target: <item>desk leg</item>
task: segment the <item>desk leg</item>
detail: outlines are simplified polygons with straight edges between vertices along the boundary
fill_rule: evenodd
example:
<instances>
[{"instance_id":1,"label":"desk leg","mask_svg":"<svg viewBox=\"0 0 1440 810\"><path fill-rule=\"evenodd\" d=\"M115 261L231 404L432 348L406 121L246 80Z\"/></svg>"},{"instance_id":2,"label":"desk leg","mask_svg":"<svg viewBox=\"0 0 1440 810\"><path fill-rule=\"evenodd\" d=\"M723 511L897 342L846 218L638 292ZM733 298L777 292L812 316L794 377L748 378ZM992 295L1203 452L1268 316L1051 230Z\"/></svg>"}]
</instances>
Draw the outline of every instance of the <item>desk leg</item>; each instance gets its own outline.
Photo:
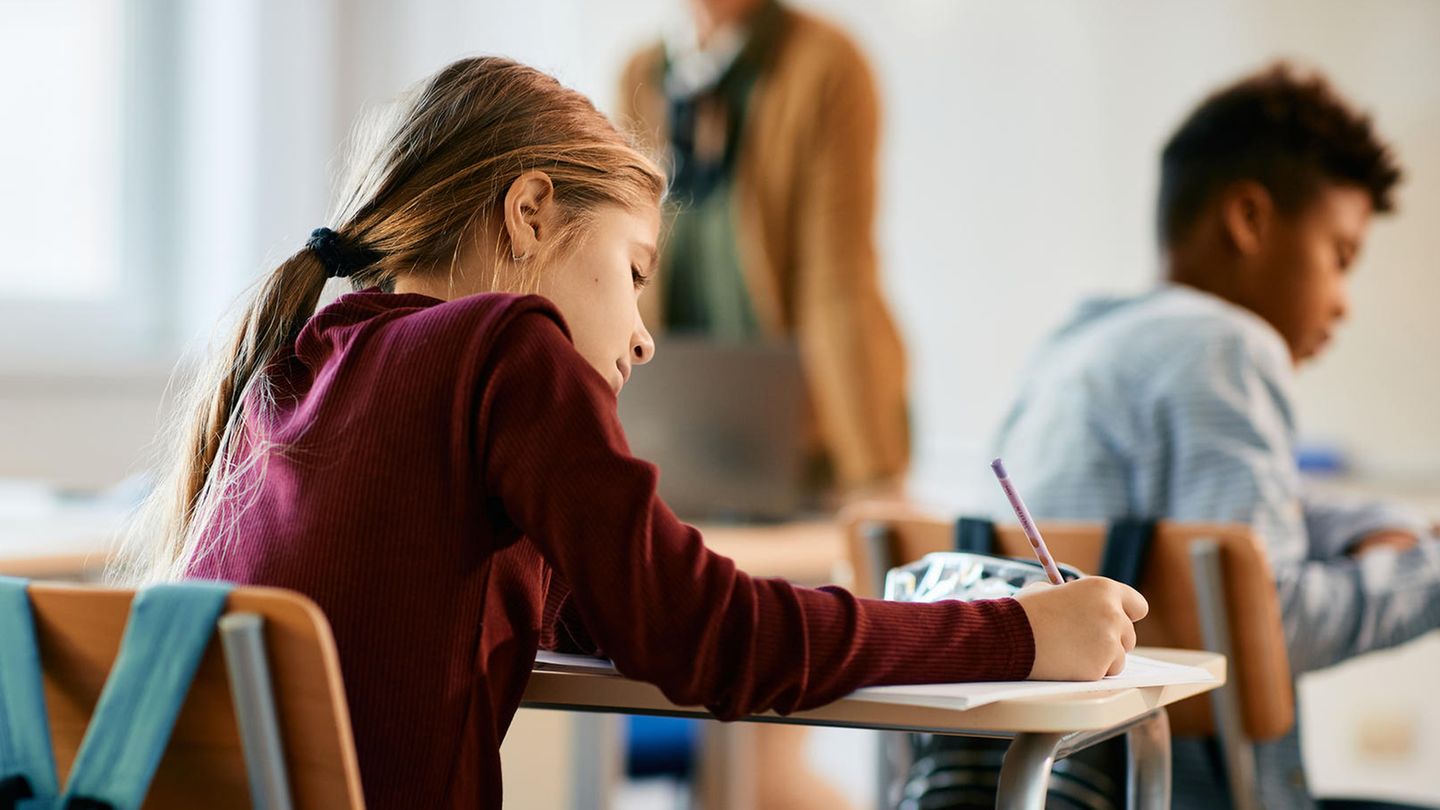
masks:
<instances>
[{"instance_id":1,"label":"desk leg","mask_svg":"<svg viewBox=\"0 0 1440 810\"><path fill-rule=\"evenodd\" d=\"M999 779L996 803L997 810L1044 810L1048 785L1055 754L1064 735L1049 733L1019 733L1013 739L1004 757Z\"/></svg>"},{"instance_id":2,"label":"desk leg","mask_svg":"<svg viewBox=\"0 0 1440 810\"><path fill-rule=\"evenodd\" d=\"M623 715L580 712L574 714L574 734L571 767L573 772L571 810L607 810L611 805L611 797L624 774L625 739Z\"/></svg>"},{"instance_id":3,"label":"desk leg","mask_svg":"<svg viewBox=\"0 0 1440 810\"><path fill-rule=\"evenodd\" d=\"M1133 810L1169 810L1172 786L1170 732L1167 712L1163 709L1156 709L1143 721L1129 730L1126 735L1128 755L1127 782L1127 806Z\"/></svg>"},{"instance_id":4,"label":"desk leg","mask_svg":"<svg viewBox=\"0 0 1440 810\"><path fill-rule=\"evenodd\" d=\"M757 762L758 737L770 729L759 724L741 723L724 723L712 721L703 723L700 755L701 759L694 786L694 793L700 806L709 810L748 810L756 806L758 794L757 767L764 767L763 763Z\"/></svg>"}]
</instances>

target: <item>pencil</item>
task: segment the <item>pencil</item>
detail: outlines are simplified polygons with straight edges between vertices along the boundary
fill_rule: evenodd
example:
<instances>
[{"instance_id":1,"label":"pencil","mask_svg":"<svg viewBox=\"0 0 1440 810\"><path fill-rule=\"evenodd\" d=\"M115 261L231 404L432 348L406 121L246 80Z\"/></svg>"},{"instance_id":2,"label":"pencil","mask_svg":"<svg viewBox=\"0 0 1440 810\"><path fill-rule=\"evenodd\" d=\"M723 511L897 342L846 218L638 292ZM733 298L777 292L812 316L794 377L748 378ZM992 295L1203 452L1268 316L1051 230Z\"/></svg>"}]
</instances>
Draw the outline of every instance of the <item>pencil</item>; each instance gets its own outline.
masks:
<instances>
[{"instance_id":1,"label":"pencil","mask_svg":"<svg viewBox=\"0 0 1440 810\"><path fill-rule=\"evenodd\" d=\"M1010 480L1001 459L997 458L990 465L1008 499L1033 550L1053 585L1063 584L1064 580L1029 512L1019 494Z\"/></svg>"}]
</instances>

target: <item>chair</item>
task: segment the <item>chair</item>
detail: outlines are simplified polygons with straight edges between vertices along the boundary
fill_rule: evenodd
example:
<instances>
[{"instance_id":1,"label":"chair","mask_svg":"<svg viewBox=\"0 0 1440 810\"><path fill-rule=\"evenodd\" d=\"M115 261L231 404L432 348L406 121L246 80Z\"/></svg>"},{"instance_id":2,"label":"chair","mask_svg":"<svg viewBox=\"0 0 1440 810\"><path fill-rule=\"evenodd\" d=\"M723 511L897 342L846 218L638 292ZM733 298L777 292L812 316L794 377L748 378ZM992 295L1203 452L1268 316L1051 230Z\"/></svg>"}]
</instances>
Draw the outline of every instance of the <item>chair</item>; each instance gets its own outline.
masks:
<instances>
[{"instance_id":1,"label":"chair","mask_svg":"<svg viewBox=\"0 0 1440 810\"><path fill-rule=\"evenodd\" d=\"M1261 540L1245 525L1217 523L1196 524L1159 522L1139 581L1150 607L1150 615L1136 627L1139 645L1210 650L1227 655L1230 676L1225 687L1168 707L1171 726L1177 736L1219 735L1234 804L1241 810L1256 806L1253 743L1282 737L1294 726L1294 697L1277 596ZM916 560L931 552L954 550L954 520L893 503L851 505L841 516L857 594L879 596L887 569ZM1054 558L1086 571L1098 571L1106 537L1105 525L1055 522L1039 525ZM1029 542L1018 525L996 526L997 554L1033 559Z\"/></svg>"},{"instance_id":2,"label":"chair","mask_svg":"<svg viewBox=\"0 0 1440 810\"><path fill-rule=\"evenodd\" d=\"M145 802L146 808L275 808L363 808L359 771L334 641L323 613L305 597L280 589L240 587L229 594L217 633L206 649ZM29 587L56 763L62 782L66 778L119 647L134 591L49 583L32 583Z\"/></svg>"}]
</instances>

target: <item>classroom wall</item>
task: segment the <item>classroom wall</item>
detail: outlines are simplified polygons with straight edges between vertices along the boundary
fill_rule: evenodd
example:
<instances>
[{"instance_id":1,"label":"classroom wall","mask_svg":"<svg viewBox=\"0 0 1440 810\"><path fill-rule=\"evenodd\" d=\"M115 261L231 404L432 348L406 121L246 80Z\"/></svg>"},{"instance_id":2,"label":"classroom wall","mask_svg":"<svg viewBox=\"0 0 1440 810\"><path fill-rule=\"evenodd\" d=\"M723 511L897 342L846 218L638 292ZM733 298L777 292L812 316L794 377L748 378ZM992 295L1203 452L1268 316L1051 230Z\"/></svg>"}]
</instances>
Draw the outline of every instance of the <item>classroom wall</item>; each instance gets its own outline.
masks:
<instances>
[{"instance_id":1,"label":"classroom wall","mask_svg":"<svg viewBox=\"0 0 1440 810\"><path fill-rule=\"evenodd\" d=\"M1106 0L1075 4L925 0L884 4L847 0L806 0L800 3L845 23L869 53L885 93L886 131L880 240L888 289L909 344L920 490L934 500L958 500L982 470L987 436L1005 408L1020 365L1032 346L1087 292L1140 290L1155 279L1159 264L1151 227L1157 152L1170 131L1207 90L1282 55L1319 67L1373 111L1382 131L1392 139L1409 173L1399 215L1377 223L1354 281L1354 316L1332 353L1301 377L1302 423L1306 439L1337 445L1371 476L1440 476L1440 432L1431 428L1432 403L1440 394L1440 367L1424 355L1440 338L1440 321L1427 313L1440 288L1440 233L1430 227L1440 212L1440 48L1434 48L1440 5L1422 0L1363 3L1328 0L1130 3ZM396 47L351 50L349 106L395 91L450 56L483 50L512 54L541 66L613 109L615 76L627 54L681 5L660 0L612 0L601 7L576 1L533 4L534 12L511 16L457 0L429 0L400 9L381 0L360 0L349 17L355 42L399 41Z\"/></svg>"},{"instance_id":2,"label":"classroom wall","mask_svg":"<svg viewBox=\"0 0 1440 810\"><path fill-rule=\"evenodd\" d=\"M958 501L981 477L987 436L1002 413L1026 353L1086 292L1140 290L1155 277L1157 263L1150 223L1157 150L1172 127L1207 88L1282 54L1324 67L1342 89L1367 102L1409 169L1398 215L1377 223L1354 280L1354 316L1331 354L1301 376L1301 414L1306 436L1341 445L1372 475L1440 474L1440 431L1432 427L1433 402L1440 398L1440 366L1425 355L1440 339L1440 321L1429 312L1440 291L1440 230L1430 227L1440 212L1440 51L1440 4L1424 1L1277 0L1269 3L1092 0L1088 3L804 0L849 27L871 56L885 95L881 241L885 282L909 345L919 490L936 501ZM341 139L365 103L392 96L450 58L475 51L508 53L547 69L610 108L624 56L680 8L679 0L552 0L514 6L454 0L323 0L305 3L179 2L187 25L183 173L180 297L187 304L179 331L194 345L253 276L294 250L326 214ZM45 473L67 478L66 466L84 465L86 481L119 475L128 444L152 425L144 408L122 407L115 422L70 424L69 440L27 430L29 412L0 398L0 475L25 473L25 459L49 455ZM89 459L84 451L97 443L115 448L110 459ZM0 390L16 392L24 383L0 372ZM112 395L99 389L89 394L103 407Z\"/></svg>"},{"instance_id":3,"label":"classroom wall","mask_svg":"<svg viewBox=\"0 0 1440 810\"><path fill-rule=\"evenodd\" d=\"M1024 357L1040 336L1066 314L1078 296L1097 290L1132 291L1152 283L1158 266L1151 225L1157 152L1174 125L1209 88L1282 54L1322 67L1343 90L1365 101L1396 145L1412 180L1401 192L1401 214L1375 227L1355 278L1353 323L1340 334L1335 351L1302 377L1300 414L1306 436L1338 443L1375 474L1435 472L1440 465L1440 431L1433 429L1433 403L1440 392L1440 367L1427 354L1440 340L1440 320L1428 315L1440 287L1436 263L1440 210L1440 54L1440 3L1220 2L957 3L939 1L901 4L819 3L849 24L872 54L887 92L886 203L882 237L893 296L911 343L920 467L930 481L962 480L957 465L983 472L984 437L1002 413Z\"/></svg>"}]
</instances>

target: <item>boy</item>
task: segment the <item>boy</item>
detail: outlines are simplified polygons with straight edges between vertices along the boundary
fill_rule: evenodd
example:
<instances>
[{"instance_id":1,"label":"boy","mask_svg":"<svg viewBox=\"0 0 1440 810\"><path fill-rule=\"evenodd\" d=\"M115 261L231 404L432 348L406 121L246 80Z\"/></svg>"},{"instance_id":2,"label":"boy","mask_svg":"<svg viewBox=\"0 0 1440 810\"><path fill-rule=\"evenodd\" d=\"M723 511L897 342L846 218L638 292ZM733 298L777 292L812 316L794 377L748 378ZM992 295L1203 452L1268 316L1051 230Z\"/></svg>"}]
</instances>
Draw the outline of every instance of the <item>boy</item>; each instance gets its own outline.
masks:
<instances>
[{"instance_id":1,"label":"boy","mask_svg":"<svg viewBox=\"0 0 1440 810\"><path fill-rule=\"evenodd\" d=\"M1357 113L1318 76L1299 76L1282 63L1215 93L1193 112L1163 149L1158 210L1166 283L1139 297L1091 301L1041 347L998 437L998 452L1022 478L1026 500L1038 517L1103 521L1124 516L1249 523L1266 543L1280 598L1292 670L1296 675L1403 642L1440 625L1440 545L1421 520L1384 504L1317 502L1303 492L1294 453L1293 369L1322 351L1347 310L1347 279L1373 214L1388 212L1401 171L1365 116ZM1300 770L1298 734L1257 749L1257 775L1265 807L1312 807ZM1200 750L1177 745L1176 807L1224 807L1222 782L1224 776Z\"/></svg>"}]
</instances>

